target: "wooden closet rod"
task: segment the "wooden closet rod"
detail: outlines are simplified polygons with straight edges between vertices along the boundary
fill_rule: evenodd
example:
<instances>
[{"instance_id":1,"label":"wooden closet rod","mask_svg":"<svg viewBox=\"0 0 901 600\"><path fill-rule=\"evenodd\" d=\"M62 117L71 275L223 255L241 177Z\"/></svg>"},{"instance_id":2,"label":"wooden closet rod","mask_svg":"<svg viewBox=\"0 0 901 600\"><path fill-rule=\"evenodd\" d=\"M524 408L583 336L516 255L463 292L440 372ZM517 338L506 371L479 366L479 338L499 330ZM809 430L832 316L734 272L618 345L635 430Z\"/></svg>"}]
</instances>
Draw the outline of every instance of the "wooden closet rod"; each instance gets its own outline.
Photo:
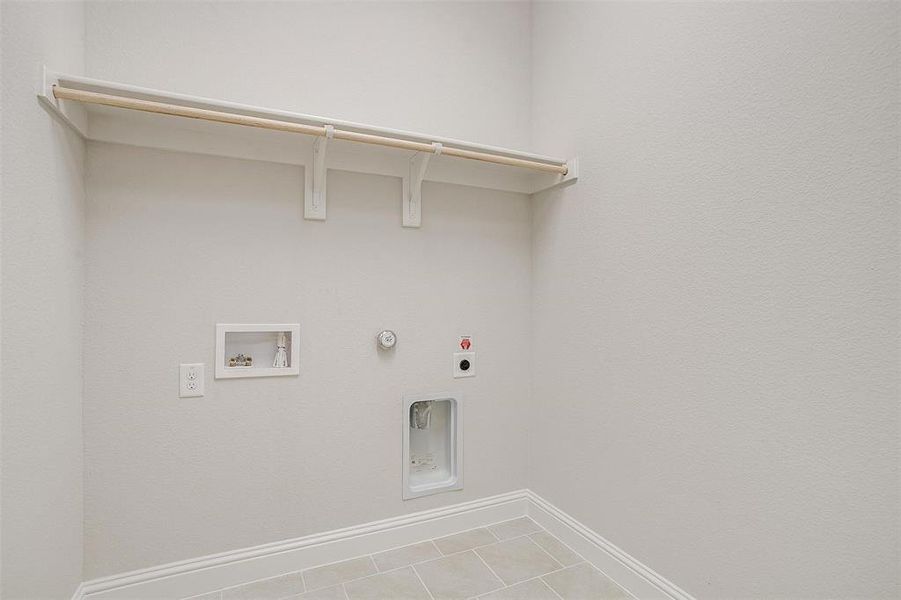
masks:
<instances>
[{"instance_id":1,"label":"wooden closet rod","mask_svg":"<svg viewBox=\"0 0 901 600\"><path fill-rule=\"evenodd\" d=\"M327 136L327 127L311 125L177 105L67 88L54 85L52 89L55 98L141 111L279 131L283 131L321 137ZM446 146L441 146L440 154L444 155L565 175L568 170L567 165L554 164L522 159ZM332 138L397 148L421 152L433 153L436 149L433 144L343 130L334 128Z\"/></svg>"}]
</instances>

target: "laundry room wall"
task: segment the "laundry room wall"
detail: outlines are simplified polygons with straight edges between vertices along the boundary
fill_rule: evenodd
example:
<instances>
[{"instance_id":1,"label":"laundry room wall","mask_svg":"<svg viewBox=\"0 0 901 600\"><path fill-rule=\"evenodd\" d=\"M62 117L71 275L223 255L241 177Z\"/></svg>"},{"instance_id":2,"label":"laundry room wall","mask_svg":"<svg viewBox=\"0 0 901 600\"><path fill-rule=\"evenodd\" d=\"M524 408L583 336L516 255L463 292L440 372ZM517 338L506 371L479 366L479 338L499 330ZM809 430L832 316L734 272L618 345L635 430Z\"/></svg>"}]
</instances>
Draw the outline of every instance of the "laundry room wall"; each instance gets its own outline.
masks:
<instances>
[{"instance_id":1,"label":"laundry room wall","mask_svg":"<svg viewBox=\"0 0 901 600\"><path fill-rule=\"evenodd\" d=\"M83 72L84 8L81 2L26 2L4 1L0 7L0 63L2 116L0 123L2 202L0 209L0 305L3 311L0 320L0 377L2 381L0 469L0 595L4 598L70 598L82 580L82 326L84 255L84 142L38 103L35 93L45 64L77 74Z\"/></svg>"},{"instance_id":2,"label":"laundry room wall","mask_svg":"<svg viewBox=\"0 0 901 600\"><path fill-rule=\"evenodd\" d=\"M526 418L529 391L530 211L526 195L425 182L422 229L400 227L400 179L334 170L328 172L328 221L302 219L303 169L296 166L90 142L87 163L87 250L85 376L85 482L86 578L290 538L522 488L525 484ZM530 6L525 3L96 3L86 9L88 76L515 147L528 146ZM465 489L405 502L401 500L401 400L404 393L461 392L464 402ZM214 327L216 323L300 322L301 332L300 376L262 379L213 380ZM461 334L472 335L479 360L476 378L451 379L452 352ZM206 363L206 396L178 399L178 364ZM398 347L391 353L377 352L374 335L384 327L398 331Z\"/></svg>"},{"instance_id":3,"label":"laundry room wall","mask_svg":"<svg viewBox=\"0 0 901 600\"><path fill-rule=\"evenodd\" d=\"M698 598L896 598L899 594L898 368L899 14L898 3L712 3L536 2L534 6L533 143L545 152L581 157L579 183L535 198L533 217L533 333L547 349L535 354L529 487Z\"/></svg>"}]
</instances>

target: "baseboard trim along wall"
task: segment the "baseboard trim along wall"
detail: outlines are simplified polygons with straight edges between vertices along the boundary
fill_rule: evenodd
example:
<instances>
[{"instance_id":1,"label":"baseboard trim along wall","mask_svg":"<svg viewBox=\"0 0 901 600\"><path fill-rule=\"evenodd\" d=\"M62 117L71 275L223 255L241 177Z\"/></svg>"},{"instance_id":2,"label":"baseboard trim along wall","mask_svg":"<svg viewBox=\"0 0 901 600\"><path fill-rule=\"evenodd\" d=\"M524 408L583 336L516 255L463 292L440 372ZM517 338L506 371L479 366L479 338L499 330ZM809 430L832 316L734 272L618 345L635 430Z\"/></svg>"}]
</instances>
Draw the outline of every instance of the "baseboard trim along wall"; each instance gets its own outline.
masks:
<instances>
[{"instance_id":1,"label":"baseboard trim along wall","mask_svg":"<svg viewBox=\"0 0 901 600\"><path fill-rule=\"evenodd\" d=\"M149 598L180 598L375 552L527 515L551 532L640 599L662 598L674 600L693 600L691 596L568 515L529 490L520 490L482 499L298 538L191 559L88 581L79 586L72 600L145 600Z\"/></svg>"},{"instance_id":2,"label":"baseboard trim along wall","mask_svg":"<svg viewBox=\"0 0 901 600\"><path fill-rule=\"evenodd\" d=\"M528 501L527 515L558 538L639 599L664 598L675 600L695 600L692 596L656 572L558 508L531 491L525 490Z\"/></svg>"},{"instance_id":3,"label":"baseboard trim along wall","mask_svg":"<svg viewBox=\"0 0 901 600\"><path fill-rule=\"evenodd\" d=\"M73 594L71 600L82 600L85 596L84 588L86 584L80 583Z\"/></svg>"}]
</instances>

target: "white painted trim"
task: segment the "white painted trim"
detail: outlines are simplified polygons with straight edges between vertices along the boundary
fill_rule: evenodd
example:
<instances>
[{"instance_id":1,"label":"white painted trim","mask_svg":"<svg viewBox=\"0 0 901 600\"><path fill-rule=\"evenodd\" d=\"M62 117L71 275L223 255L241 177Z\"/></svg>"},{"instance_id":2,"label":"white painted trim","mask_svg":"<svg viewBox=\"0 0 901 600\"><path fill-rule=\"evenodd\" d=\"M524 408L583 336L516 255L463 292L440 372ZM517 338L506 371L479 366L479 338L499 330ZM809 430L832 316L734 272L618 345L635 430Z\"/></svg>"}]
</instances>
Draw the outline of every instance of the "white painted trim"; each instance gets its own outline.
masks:
<instances>
[{"instance_id":1,"label":"white painted trim","mask_svg":"<svg viewBox=\"0 0 901 600\"><path fill-rule=\"evenodd\" d=\"M425 134L240 104L58 73L45 68L36 86L37 99L53 116L88 140L208 155L299 165L305 168L304 206L307 218L324 218L323 211L312 211L313 151L314 138L302 135L219 124L96 106L89 107L76 101L58 100L53 96L52 86L57 84L75 89L164 102L319 126L330 125L357 132L400 137L417 141L450 146L550 164L564 162L559 158ZM530 194L578 180L578 162L573 159L566 161L569 171L566 176L549 173L531 172L525 169L433 155L423 180ZM338 141L329 144L327 170L341 170L403 178L405 203L409 197L410 151Z\"/></svg>"},{"instance_id":2,"label":"white painted trim","mask_svg":"<svg viewBox=\"0 0 901 600\"><path fill-rule=\"evenodd\" d=\"M86 600L112 599L123 600L182 598L255 580L279 575L450 534L522 516L527 513L527 491L521 490L482 499L424 511L313 535L176 562L88 581L83 585Z\"/></svg>"},{"instance_id":3,"label":"white painted trim","mask_svg":"<svg viewBox=\"0 0 901 600\"><path fill-rule=\"evenodd\" d=\"M84 589L85 584L83 582L78 585L71 598L71 600L83 600L85 594Z\"/></svg>"},{"instance_id":4,"label":"white painted trim","mask_svg":"<svg viewBox=\"0 0 901 600\"><path fill-rule=\"evenodd\" d=\"M258 324L232 324L216 323L215 361L215 379L224 379L281 376L299 375L300 351L300 325L296 323ZM291 333L291 342L290 363L288 367L279 368L256 366L244 369L226 367L226 335L232 333L281 333L279 332Z\"/></svg>"},{"instance_id":5,"label":"white painted trim","mask_svg":"<svg viewBox=\"0 0 901 600\"><path fill-rule=\"evenodd\" d=\"M526 493L529 501L528 515L536 522L573 549L635 597L641 600L663 598L673 600L695 600L692 596L664 577L569 515L528 489Z\"/></svg>"},{"instance_id":6,"label":"white painted trim","mask_svg":"<svg viewBox=\"0 0 901 600\"><path fill-rule=\"evenodd\" d=\"M434 135L331 118L232 102L223 100L178 93L81 76L65 74L50 70L45 67L38 95L55 109L58 104L52 93L52 86L57 85L74 89L181 105L186 106L286 121L316 126L331 125L337 128L368 134L408 139L425 143L439 142L444 145L509 157L553 164L565 163L563 159L534 153Z\"/></svg>"},{"instance_id":7,"label":"white painted trim","mask_svg":"<svg viewBox=\"0 0 901 600\"><path fill-rule=\"evenodd\" d=\"M570 516L529 490L519 490L482 499L424 511L313 535L191 559L88 581L79 586L71 600L115 600L177 599L397 547L527 515L577 552L639 599L695 600L691 595Z\"/></svg>"}]
</instances>

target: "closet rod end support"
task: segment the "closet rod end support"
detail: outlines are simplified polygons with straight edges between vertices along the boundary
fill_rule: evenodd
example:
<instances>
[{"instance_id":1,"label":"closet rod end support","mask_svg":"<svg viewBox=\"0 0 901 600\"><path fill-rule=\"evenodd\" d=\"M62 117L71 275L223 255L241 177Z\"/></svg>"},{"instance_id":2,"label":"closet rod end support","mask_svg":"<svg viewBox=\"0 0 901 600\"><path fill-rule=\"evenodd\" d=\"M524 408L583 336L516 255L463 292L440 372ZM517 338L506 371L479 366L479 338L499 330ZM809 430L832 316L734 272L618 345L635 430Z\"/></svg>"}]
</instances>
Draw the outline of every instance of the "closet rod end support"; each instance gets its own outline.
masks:
<instances>
[{"instance_id":1,"label":"closet rod end support","mask_svg":"<svg viewBox=\"0 0 901 600\"><path fill-rule=\"evenodd\" d=\"M568 185L577 181L579 177L579 157L573 157L566 161L566 173L558 175L542 175L535 179L531 194L539 193L562 185Z\"/></svg>"}]
</instances>

